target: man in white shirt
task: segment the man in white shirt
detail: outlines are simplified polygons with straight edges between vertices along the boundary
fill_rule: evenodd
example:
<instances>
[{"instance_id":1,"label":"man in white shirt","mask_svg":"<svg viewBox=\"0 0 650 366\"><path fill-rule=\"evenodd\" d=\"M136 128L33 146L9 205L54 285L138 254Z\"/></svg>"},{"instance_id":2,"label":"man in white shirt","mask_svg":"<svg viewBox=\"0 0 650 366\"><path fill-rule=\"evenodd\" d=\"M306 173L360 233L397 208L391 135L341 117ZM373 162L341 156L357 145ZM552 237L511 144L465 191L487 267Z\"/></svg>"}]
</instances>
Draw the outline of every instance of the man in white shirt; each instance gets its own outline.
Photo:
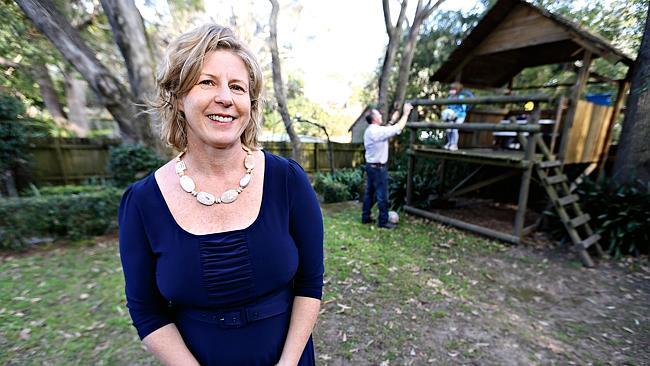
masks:
<instances>
[{"instance_id":1,"label":"man in white shirt","mask_svg":"<svg viewBox=\"0 0 650 366\"><path fill-rule=\"evenodd\" d=\"M364 134L364 139L367 181L362 212L362 223L370 223L374 220L371 216L371 210L376 200L379 210L379 216L377 222L380 228L392 229L396 226L388 221L388 176L387 165L389 146L388 140L396 135L400 134L405 126L409 114L413 107L408 102L404 105L402 117L396 124L392 125L382 126L382 117L380 112L376 109L372 109L366 116L366 120L369 124ZM393 120L397 118L399 112L395 112Z\"/></svg>"}]
</instances>

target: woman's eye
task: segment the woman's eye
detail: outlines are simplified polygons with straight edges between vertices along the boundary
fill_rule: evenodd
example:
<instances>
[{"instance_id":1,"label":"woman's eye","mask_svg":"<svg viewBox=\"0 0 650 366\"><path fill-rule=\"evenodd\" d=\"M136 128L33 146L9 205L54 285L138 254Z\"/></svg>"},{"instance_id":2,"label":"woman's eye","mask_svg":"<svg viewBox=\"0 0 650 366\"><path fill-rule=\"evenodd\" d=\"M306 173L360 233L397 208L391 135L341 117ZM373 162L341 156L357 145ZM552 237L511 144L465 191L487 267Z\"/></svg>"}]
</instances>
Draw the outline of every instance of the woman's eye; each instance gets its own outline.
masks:
<instances>
[{"instance_id":1,"label":"woman's eye","mask_svg":"<svg viewBox=\"0 0 650 366\"><path fill-rule=\"evenodd\" d=\"M215 85L215 83L211 80L208 79L204 80L200 80L198 84L203 87L211 87Z\"/></svg>"},{"instance_id":2,"label":"woman's eye","mask_svg":"<svg viewBox=\"0 0 650 366\"><path fill-rule=\"evenodd\" d=\"M231 85L231 88L236 91L240 92L244 92L246 91L245 88L239 85L235 84Z\"/></svg>"}]
</instances>

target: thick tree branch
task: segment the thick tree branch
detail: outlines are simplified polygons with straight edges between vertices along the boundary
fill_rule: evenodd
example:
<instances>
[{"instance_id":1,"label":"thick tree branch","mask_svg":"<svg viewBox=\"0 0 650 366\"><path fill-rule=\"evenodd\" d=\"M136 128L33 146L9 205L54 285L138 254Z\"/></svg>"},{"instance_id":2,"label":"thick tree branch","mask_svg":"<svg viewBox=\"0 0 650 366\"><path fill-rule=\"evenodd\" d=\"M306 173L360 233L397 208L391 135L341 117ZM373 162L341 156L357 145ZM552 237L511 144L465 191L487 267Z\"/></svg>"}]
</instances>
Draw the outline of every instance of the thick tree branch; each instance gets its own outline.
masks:
<instances>
[{"instance_id":1,"label":"thick tree branch","mask_svg":"<svg viewBox=\"0 0 650 366\"><path fill-rule=\"evenodd\" d=\"M273 86L276 99L278 105L278 109L292 144L292 158L296 161L300 162L300 153L301 145L300 140L293 127L292 121L287 108L286 95L282 78L281 65L277 43L277 20L279 9L279 5L277 0L270 0L272 7L270 18L270 36L269 43L272 59Z\"/></svg>"},{"instance_id":2,"label":"thick tree branch","mask_svg":"<svg viewBox=\"0 0 650 366\"><path fill-rule=\"evenodd\" d=\"M49 0L16 0L17 3L34 24L56 47L67 61L80 73L99 97L104 105L114 117L119 126L123 136L126 141L140 140L133 127L135 112L132 102L132 98L122 85L113 77L111 72L97 60L93 53L86 45L80 37L78 33L70 24L56 9L53 3Z\"/></svg>"}]
</instances>

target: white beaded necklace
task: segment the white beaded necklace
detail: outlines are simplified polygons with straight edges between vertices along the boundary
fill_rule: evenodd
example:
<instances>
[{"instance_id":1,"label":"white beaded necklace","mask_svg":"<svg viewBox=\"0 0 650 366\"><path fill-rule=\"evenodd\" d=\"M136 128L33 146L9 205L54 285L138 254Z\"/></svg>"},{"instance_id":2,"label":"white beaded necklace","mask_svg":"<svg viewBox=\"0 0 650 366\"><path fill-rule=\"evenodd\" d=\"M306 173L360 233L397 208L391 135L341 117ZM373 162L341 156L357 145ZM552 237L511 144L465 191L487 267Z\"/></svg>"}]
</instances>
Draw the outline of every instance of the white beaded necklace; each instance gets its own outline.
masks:
<instances>
[{"instance_id":1,"label":"white beaded necklace","mask_svg":"<svg viewBox=\"0 0 650 366\"><path fill-rule=\"evenodd\" d=\"M209 206L222 203L226 204L234 202L242 191L250 184L252 177L252 171L255 165L253 154L250 149L244 146L241 147L247 154L244 160L244 166L246 170L245 174L240 180L238 188L225 191L220 197L216 197L210 193L201 191L197 192L195 183L191 177L185 174L185 170L187 169L185 162L180 159L185 152L186 151L181 152L176 158L176 164L175 169L180 181L181 188L185 191L196 197L197 201L204 205Z\"/></svg>"}]
</instances>

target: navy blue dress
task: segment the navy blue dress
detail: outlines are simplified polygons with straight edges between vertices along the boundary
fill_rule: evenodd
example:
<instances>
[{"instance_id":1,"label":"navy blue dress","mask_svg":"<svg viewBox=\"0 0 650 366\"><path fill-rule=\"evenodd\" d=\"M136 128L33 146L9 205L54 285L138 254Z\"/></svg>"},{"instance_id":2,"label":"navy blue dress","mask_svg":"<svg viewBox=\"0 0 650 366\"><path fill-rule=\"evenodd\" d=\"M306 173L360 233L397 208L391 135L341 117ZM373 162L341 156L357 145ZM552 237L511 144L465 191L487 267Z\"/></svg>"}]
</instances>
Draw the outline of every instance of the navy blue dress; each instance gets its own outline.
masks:
<instances>
[{"instance_id":1,"label":"navy blue dress","mask_svg":"<svg viewBox=\"0 0 650 366\"><path fill-rule=\"evenodd\" d=\"M317 199L304 171L296 162L266 152L263 193L260 211L255 221L245 229L199 235L187 232L176 223L152 174L130 186L124 193L119 210L119 230L120 252L125 277L127 305L134 325L141 339L161 327L171 323L176 325L189 349L202 365L273 365L279 360L288 331L294 295L321 299L323 280L323 229L322 216ZM313 342L311 336L300 359L300 365L315 365Z\"/></svg>"}]
</instances>

